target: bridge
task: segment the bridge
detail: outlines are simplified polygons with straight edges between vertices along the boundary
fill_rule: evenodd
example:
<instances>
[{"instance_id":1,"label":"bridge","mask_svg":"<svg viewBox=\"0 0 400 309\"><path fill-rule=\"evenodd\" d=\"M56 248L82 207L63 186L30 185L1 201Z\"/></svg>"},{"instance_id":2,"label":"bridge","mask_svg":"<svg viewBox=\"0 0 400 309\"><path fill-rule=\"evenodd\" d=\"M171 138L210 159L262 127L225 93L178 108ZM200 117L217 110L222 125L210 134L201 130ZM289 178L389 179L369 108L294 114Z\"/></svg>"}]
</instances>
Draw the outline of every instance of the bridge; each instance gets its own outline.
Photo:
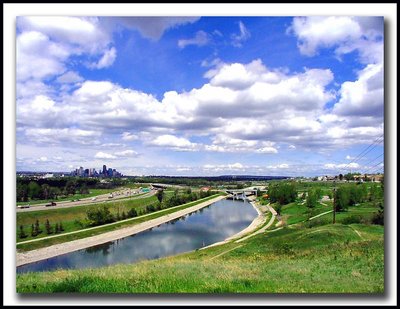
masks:
<instances>
[{"instance_id":1,"label":"bridge","mask_svg":"<svg viewBox=\"0 0 400 309\"><path fill-rule=\"evenodd\" d=\"M234 200L244 200L248 199L248 196L253 196L253 195L257 196L257 189L251 188L247 188L243 189L239 189L225 190L225 192L229 194L228 198L232 198Z\"/></svg>"}]
</instances>

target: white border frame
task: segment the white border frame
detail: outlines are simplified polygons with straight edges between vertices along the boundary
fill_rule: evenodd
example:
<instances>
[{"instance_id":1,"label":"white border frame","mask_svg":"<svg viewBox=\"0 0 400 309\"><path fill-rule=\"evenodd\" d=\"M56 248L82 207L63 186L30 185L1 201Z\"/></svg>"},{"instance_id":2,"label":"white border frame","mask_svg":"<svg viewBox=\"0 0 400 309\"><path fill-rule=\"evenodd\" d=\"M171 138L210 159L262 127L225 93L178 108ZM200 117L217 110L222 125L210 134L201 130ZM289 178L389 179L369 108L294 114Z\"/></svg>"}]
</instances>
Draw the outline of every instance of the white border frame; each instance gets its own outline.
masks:
<instances>
[{"instance_id":1,"label":"white border frame","mask_svg":"<svg viewBox=\"0 0 400 309\"><path fill-rule=\"evenodd\" d=\"M397 77L395 68L397 68L397 4L380 3L340 4L331 3L319 4L300 4L296 3L276 4L231 4L162 4L158 3L148 4L123 4L119 3L105 4L54 3L32 4L25 3L19 4L3 3L3 141L3 262L3 305L115 305L159 305L163 304L174 305L213 304L222 305L327 305L397 305L397 228L396 224L397 212L397 143L397 105ZM386 215L385 236L386 240L385 265L385 297L362 295L358 297L326 295L311 296L295 295L245 295L241 298L234 296L219 297L207 296L194 297L186 296L141 296L137 295L110 297L105 296L85 297L68 295L63 297L50 295L31 297L22 297L16 293L15 266L15 184L16 180L15 161L15 37L16 28L15 17L21 15L58 15L91 16L122 16L131 15L154 16L290 16L337 15L384 16L386 29L385 38L385 118L385 151L387 155L385 163Z\"/></svg>"}]
</instances>

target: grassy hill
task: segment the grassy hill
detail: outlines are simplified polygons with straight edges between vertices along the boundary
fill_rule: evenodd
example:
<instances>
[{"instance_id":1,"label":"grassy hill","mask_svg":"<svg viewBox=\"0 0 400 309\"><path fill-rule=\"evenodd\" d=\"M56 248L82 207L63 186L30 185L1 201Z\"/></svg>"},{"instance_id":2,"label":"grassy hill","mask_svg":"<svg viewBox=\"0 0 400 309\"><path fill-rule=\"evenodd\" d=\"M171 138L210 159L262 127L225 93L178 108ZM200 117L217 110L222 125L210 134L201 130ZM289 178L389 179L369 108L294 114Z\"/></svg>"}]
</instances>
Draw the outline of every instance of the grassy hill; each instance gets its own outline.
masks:
<instances>
[{"instance_id":1,"label":"grassy hill","mask_svg":"<svg viewBox=\"0 0 400 309\"><path fill-rule=\"evenodd\" d=\"M298 227L294 228L286 228L257 235L241 243L232 243L171 257L129 265L119 265L96 269L74 270L62 270L50 272L17 275L17 293L43 293L66 292L93 293L384 293L384 243L382 226L354 224L349 225L331 224L311 228Z\"/></svg>"}]
</instances>

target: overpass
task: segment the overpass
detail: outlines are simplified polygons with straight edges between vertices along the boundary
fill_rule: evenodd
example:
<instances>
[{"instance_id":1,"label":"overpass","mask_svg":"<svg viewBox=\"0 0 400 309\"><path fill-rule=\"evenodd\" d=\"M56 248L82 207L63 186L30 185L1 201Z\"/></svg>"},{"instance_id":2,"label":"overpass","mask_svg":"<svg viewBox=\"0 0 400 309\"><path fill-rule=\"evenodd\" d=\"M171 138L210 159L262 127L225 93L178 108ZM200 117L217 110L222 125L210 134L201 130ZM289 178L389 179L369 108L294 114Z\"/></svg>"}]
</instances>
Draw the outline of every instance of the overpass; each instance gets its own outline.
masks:
<instances>
[{"instance_id":1,"label":"overpass","mask_svg":"<svg viewBox=\"0 0 400 309\"><path fill-rule=\"evenodd\" d=\"M257 196L257 189L251 188L247 188L243 189L234 189L230 190L230 189L225 190L225 192L229 194L228 198L231 198L235 200L246 200L247 198L247 196L251 196L253 195Z\"/></svg>"}]
</instances>

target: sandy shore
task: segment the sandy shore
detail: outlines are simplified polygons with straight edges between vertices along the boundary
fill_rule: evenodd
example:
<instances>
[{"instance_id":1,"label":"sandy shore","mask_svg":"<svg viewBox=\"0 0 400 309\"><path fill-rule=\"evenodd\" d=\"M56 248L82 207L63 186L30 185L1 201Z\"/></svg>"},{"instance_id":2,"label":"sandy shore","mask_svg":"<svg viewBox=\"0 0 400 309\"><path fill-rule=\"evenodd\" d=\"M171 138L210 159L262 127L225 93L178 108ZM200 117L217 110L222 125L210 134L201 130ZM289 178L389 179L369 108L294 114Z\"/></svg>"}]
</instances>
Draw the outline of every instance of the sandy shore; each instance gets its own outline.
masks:
<instances>
[{"instance_id":1,"label":"sandy shore","mask_svg":"<svg viewBox=\"0 0 400 309\"><path fill-rule=\"evenodd\" d=\"M55 245L25 252L17 252L16 257L16 265L17 267L22 265L35 262L53 257L75 251L83 249L132 235L149 229L196 211L209 205L225 198L224 196L219 196L194 206L164 216L141 223L131 227L124 228L114 231L108 232L98 235Z\"/></svg>"}]
</instances>

